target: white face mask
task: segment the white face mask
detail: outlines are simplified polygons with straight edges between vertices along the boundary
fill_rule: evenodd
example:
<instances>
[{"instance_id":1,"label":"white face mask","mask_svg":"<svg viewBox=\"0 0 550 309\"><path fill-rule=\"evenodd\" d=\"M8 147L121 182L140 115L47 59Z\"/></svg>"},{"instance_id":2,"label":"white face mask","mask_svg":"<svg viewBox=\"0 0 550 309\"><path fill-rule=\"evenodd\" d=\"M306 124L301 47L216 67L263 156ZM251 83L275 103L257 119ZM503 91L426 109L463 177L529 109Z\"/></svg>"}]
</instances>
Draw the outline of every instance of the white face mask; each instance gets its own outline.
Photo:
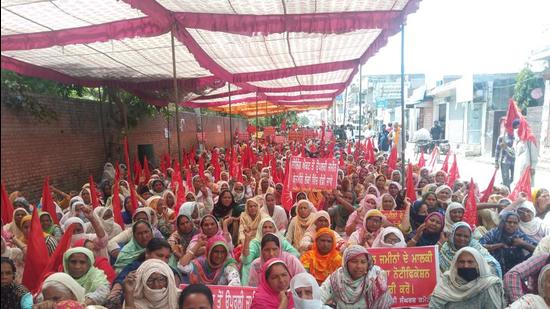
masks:
<instances>
[{"instance_id":1,"label":"white face mask","mask_svg":"<svg viewBox=\"0 0 550 309\"><path fill-rule=\"evenodd\" d=\"M144 287L144 295L146 299L153 303L158 303L160 302L167 297L167 288L157 289L156 290L150 289L146 284Z\"/></svg>"}]
</instances>

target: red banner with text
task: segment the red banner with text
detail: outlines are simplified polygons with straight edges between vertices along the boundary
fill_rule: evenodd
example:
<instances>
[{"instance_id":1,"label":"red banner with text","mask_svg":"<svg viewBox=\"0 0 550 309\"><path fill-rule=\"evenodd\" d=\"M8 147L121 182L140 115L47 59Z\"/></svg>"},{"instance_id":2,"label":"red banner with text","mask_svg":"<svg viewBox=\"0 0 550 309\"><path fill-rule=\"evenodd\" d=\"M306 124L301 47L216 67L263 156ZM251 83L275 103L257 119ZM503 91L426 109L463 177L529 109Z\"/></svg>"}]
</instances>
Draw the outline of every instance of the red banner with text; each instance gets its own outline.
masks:
<instances>
[{"instance_id":1,"label":"red banner with text","mask_svg":"<svg viewBox=\"0 0 550 309\"><path fill-rule=\"evenodd\" d=\"M218 309L250 309L252 301L256 292L257 287L233 286L211 285L207 285L211 291L213 296L213 308ZM187 285L181 284L179 289L184 289Z\"/></svg>"},{"instance_id":2,"label":"red banner with text","mask_svg":"<svg viewBox=\"0 0 550 309\"><path fill-rule=\"evenodd\" d=\"M288 140L291 141L302 141L304 140L304 136L302 131L290 131L288 134Z\"/></svg>"},{"instance_id":3,"label":"red banner with text","mask_svg":"<svg viewBox=\"0 0 550 309\"><path fill-rule=\"evenodd\" d=\"M289 170L289 188L294 191L311 191L332 190L337 187L338 161L334 159L317 159L298 157L292 157L290 161Z\"/></svg>"},{"instance_id":4,"label":"red banner with text","mask_svg":"<svg viewBox=\"0 0 550 309\"><path fill-rule=\"evenodd\" d=\"M393 297L394 303L392 307L396 308L405 307L428 307L430 297L436 285L439 272L438 250L436 246L427 246L425 247L391 248L372 248L368 249L369 253L373 256L374 263L386 271L388 280L388 288Z\"/></svg>"},{"instance_id":5,"label":"red banner with text","mask_svg":"<svg viewBox=\"0 0 550 309\"><path fill-rule=\"evenodd\" d=\"M400 224L402 220L405 213L405 211L403 210L393 210L389 211L385 210L381 210L382 213L390 223L395 224Z\"/></svg>"}]
</instances>

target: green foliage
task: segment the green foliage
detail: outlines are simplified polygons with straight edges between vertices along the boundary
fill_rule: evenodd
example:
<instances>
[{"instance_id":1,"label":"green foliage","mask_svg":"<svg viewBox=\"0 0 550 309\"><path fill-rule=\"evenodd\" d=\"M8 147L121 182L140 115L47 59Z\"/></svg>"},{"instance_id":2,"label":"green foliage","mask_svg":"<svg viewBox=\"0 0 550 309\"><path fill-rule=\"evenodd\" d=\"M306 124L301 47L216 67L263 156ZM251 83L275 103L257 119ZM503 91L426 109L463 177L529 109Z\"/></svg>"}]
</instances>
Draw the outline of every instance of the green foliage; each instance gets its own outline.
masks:
<instances>
[{"instance_id":1,"label":"green foliage","mask_svg":"<svg viewBox=\"0 0 550 309\"><path fill-rule=\"evenodd\" d=\"M526 66L518 75L516 78L516 83L514 89L514 94L513 98L517 103L519 108L524 109L527 107L537 106L541 104L542 99L536 100L532 98L531 93L533 89L539 88L544 89L544 84L543 79L539 77L531 70L529 66Z\"/></svg>"},{"instance_id":2,"label":"green foliage","mask_svg":"<svg viewBox=\"0 0 550 309\"><path fill-rule=\"evenodd\" d=\"M298 121L298 125L303 126L308 126L310 123L310 119L308 117L304 116L299 116Z\"/></svg>"},{"instance_id":3,"label":"green foliage","mask_svg":"<svg viewBox=\"0 0 550 309\"><path fill-rule=\"evenodd\" d=\"M258 126L260 127L273 126L277 127L281 124L283 119L286 119L287 123L287 127L293 124L298 124L298 119L297 114L294 110L289 112L283 113L266 117L258 117ZM256 117L249 120L252 125L256 125Z\"/></svg>"}]
</instances>

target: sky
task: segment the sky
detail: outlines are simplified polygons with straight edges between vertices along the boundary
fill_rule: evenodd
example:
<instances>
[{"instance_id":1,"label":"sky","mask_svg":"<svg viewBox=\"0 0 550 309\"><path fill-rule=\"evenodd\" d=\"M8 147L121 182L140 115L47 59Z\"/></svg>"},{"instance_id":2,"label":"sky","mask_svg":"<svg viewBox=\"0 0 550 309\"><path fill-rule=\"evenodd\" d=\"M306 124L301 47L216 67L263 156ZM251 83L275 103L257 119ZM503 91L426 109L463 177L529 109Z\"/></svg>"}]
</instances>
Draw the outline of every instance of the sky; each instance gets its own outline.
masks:
<instances>
[{"instance_id":1,"label":"sky","mask_svg":"<svg viewBox=\"0 0 550 309\"><path fill-rule=\"evenodd\" d=\"M423 0L415 13L408 15L405 31L405 73L424 73L430 76L471 73L513 73L522 69L533 51L550 45L550 0ZM400 58L401 34L399 33L389 39L387 45L379 50L363 67L363 74L388 74L400 72Z\"/></svg>"}]
</instances>

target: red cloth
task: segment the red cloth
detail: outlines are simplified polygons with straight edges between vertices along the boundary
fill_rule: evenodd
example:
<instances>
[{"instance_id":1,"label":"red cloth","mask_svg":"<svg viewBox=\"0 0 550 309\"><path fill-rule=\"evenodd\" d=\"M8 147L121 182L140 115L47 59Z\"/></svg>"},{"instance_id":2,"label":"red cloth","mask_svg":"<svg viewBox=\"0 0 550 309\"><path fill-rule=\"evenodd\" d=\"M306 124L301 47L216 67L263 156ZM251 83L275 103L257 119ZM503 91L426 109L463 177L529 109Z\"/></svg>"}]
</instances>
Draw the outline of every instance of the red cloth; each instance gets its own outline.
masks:
<instances>
[{"instance_id":1,"label":"red cloth","mask_svg":"<svg viewBox=\"0 0 550 309\"><path fill-rule=\"evenodd\" d=\"M4 182L2 182L1 187L1 217L3 224L7 224L13 221L13 213L14 211L13 206L10 200L6 190Z\"/></svg>"},{"instance_id":2,"label":"red cloth","mask_svg":"<svg viewBox=\"0 0 550 309\"><path fill-rule=\"evenodd\" d=\"M410 199L411 203L412 203L417 200L415 185L413 175L413 168L412 163L408 163L406 179L406 197Z\"/></svg>"},{"instance_id":3,"label":"red cloth","mask_svg":"<svg viewBox=\"0 0 550 309\"><path fill-rule=\"evenodd\" d=\"M392 147L390 154L390 155L388 158L387 164L391 171L396 169L397 159L397 147Z\"/></svg>"},{"instance_id":4,"label":"red cloth","mask_svg":"<svg viewBox=\"0 0 550 309\"><path fill-rule=\"evenodd\" d=\"M508 197L510 200L514 201L519 197L519 193L523 192L527 195L526 198L530 201L532 201L531 186L531 173L530 171L531 167L527 166L523 172L513 191L512 191Z\"/></svg>"},{"instance_id":5,"label":"red cloth","mask_svg":"<svg viewBox=\"0 0 550 309\"><path fill-rule=\"evenodd\" d=\"M205 180L205 173L204 175L205 170L205 166L204 157L202 153L199 157L199 175L201 179Z\"/></svg>"},{"instance_id":6,"label":"red cloth","mask_svg":"<svg viewBox=\"0 0 550 309\"><path fill-rule=\"evenodd\" d=\"M442 166L441 169L442 170L446 172L447 174L448 172L448 163L451 152L452 151L449 151L446 156Z\"/></svg>"},{"instance_id":7,"label":"red cloth","mask_svg":"<svg viewBox=\"0 0 550 309\"><path fill-rule=\"evenodd\" d=\"M41 210L44 212L48 212L52 218L55 224L59 224L58 216L57 216L55 203L54 203L50 190L49 181L49 177L46 177L44 181L43 187L42 202Z\"/></svg>"},{"instance_id":8,"label":"red cloth","mask_svg":"<svg viewBox=\"0 0 550 309\"><path fill-rule=\"evenodd\" d=\"M144 155L143 172L143 174L145 179L145 183L147 183L149 180L151 176L151 172L149 167L149 163L146 155Z\"/></svg>"},{"instance_id":9,"label":"red cloth","mask_svg":"<svg viewBox=\"0 0 550 309\"><path fill-rule=\"evenodd\" d=\"M93 179L93 176L90 175L89 179L90 193L92 206L94 209L98 207L99 206L99 202L97 193L95 183Z\"/></svg>"},{"instance_id":10,"label":"red cloth","mask_svg":"<svg viewBox=\"0 0 550 309\"><path fill-rule=\"evenodd\" d=\"M451 187L452 188L453 187L456 180L460 178L460 176L457 164L456 154L454 154L454 158L453 163L451 167L447 181L447 185Z\"/></svg>"},{"instance_id":11,"label":"red cloth","mask_svg":"<svg viewBox=\"0 0 550 309\"><path fill-rule=\"evenodd\" d=\"M281 203L284 209L288 212L289 212L293 205L293 199L290 188L288 187L289 183L289 166L290 158L289 158L286 163L285 170L285 177L283 185L283 189L281 193Z\"/></svg>"},{"instance_id":12,"label":"red cloth","mask_svg":"<svg viewBox=\"0 0 550 309\"><path fill-rule=\"evenodd\" d=\"M496 174L498 170L499 169L495 169L495 170L490 181L490 182L487 187L482 193L482 197L480 198L480 202L484 203L488 202L489 198L493 191Z\"/></svg>"},{"instance_id":13,"label":"red cloth","mask_svg":"<svg viewBox=\"0 0 550 309\"><path fill-rule=\"evenodd\" d=\"M141 182L140 180L142 172L142 168L140 163L139 161L136 156L136 158L134 158L134 168L133 166L134 172L134 183L139 185Z\"/></svg>"},{"instance_id":14,"label":"red cloth","mask_svg":"<svg viewBox=\"0 0 550 309\"><path fill-rule=\"evenodd\" d=\"M519 119L523 117L522 116L516 104L513 99L510 99L509 102L504 125L505 123L506 132L511 135L513 134L513 122L515 119Z\"/></svg>"},{"instance_id":15,"label":"red cloth","mask_svg":"<svg viewBox=\"0 0 550 309\"><path fill-rule=\"evenodd\" d=\"M424 154L425 153L421 152L421 155L419 159L418 164L417 164L419 168L425 167L426 163L425 161Z\"/></svg>"},{"instance_id":16,"label":"red cloth","mask_svg":"<svg viewBox=\"0 0 550 309\"><path fill-rule=\"evenodd\" d=\"M30 231L28 236L27 253L25 261L25 265L22 282L24 286L34 293L39 291L40 285L40 281L35 279L41 278L41 275L48 263L47 257L49 256L47 247L45 242L44 233L40 222L40 218L38 214L38 209L35 207L32 215Z\"/></svg>"},{"instance_id":17,"label":"red cloth","mask_svg":"<svg viewBox=\"0 0 550 309\"><path fill-rule=\"evenodd\" d=\"M103 270L109 281L112 284L117 275L106 257L96 256L94 266L99 269ZM86 243L87 239L79 239L74 243L73 247L84 247L85 243ZM62 265L62 255L64 254L61 254L61 264L59 265ZM69 248L67 247L63 252L67 250ZM69 239L69 246L70 244L70 237Z\"/></svg>"},{"instance_id":18,"label":"red cloth","mask_svg":"<svg viewBox=\"0 0 550 309\"><path fill-rule=\"evenodd\" d=\"M375 164L376 162L376 156L374 152L374 146L371 138L368 139L367 148L367 155L368 159L367 159L370 164Z\"/></svg>"},{"instance_id":19,"label":"red cloth","mask_svg":"<svg viewBox=\"0 0 550 309\"><path fill-rule=\"evenodd\" d=\"M464 222L468 223L472 229L473 231L477 225L477 206L475 192L475 188L473 178L471 178L471 179L468 192L468 196L467 200L465 204L465 210L463 218Z\"/></svg>"},{"instance_id":20,"label":"red cloth","mask_svg":"<svg viewBox=\"0 0 550 309\"><path fill-rule=\"evenodd\" d=\"M65 232L60 240L57 245L56 249L50 258L49 257L48 263L42 273L40 286L44 280L52 273L58 272L62 268L63 256L66 251L71 247L71 242L75 226L73 223ZM75 246L81 242L83 246L86 239L81 239L75 242Z\"/></svg>"},{"instance_id":21,"label":"red cloth","mask_svg":"<svg viewBox=\"0 0 550 309\"><path fill-rule=\"evenodd\" d=\"M537 145L537 141L535 136L533 134L525 118L524 117L520 117L520 123L518 129L518 136L521 141L527 142L531 142L536 145Z\"/></svg>"},{"instance_id":22,"label":"red cloth","mask_svg":"<svg viewBox=\"0 0 550 309\"><path fill-rule=\"evenodd\" d=\"M116 171L115 176L112 200L112 205L114 220L123 230L125 229L125 225L122 216L122 210L119 192L119 187L120 173L118 167L117 167Z\"/></svg>"}]
</instances>

